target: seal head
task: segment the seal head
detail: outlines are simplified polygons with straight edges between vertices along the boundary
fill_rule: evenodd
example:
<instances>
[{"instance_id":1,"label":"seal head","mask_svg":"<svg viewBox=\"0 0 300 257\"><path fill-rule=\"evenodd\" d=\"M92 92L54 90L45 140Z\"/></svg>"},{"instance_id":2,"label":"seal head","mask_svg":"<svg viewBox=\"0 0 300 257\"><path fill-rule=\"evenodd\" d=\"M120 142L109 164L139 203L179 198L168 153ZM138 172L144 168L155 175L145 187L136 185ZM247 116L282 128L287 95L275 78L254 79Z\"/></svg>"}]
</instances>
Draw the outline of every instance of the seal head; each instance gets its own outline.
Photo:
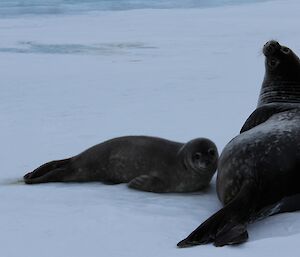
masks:
<instances>
[{"instance_id":1,"label":"seal head","mask_svg":"<svg viewBox=\"0 0 300 257\"><path fill-rule=\"evenodd\" d=\"M202 189L207 186L210 182L215 172L216 172L219 154L216 145L210 140L206 138L196 138L188 142L181 147L178 152L178 157L179 161L183 164L185 172L180 172L181 176L180 182L176 190L178 192L194 191Z\"/></svg>"},{"instance_id":2,"label":"seal head","mask_svg":"<svg viewBox=\"0 0 300 257\"><path fill-rule=\"evenodd\" d=\"M272 103L277 102L300 103L300 61L297 55L289 48L285 46L280 45L277 41L272 40L263 45L263 52L265 56L265 75L259 97L258 103L258 107L264 104Z\"/></svg>"},{"instance_id":3,"label":"seal head","mask_svg":"<svg viewBox=\"0 0 300 257\"><path fill-rule=\"evenodd\" d=\"M191 170L197 174L206 175L211 178L217 168L218 152L216 145L210 140L206 138L198 138L190 141L185 144L181 148L178 153L181 158L183 158L183 162L186 168L187 169Z\"/></svg>"}]
</instances>

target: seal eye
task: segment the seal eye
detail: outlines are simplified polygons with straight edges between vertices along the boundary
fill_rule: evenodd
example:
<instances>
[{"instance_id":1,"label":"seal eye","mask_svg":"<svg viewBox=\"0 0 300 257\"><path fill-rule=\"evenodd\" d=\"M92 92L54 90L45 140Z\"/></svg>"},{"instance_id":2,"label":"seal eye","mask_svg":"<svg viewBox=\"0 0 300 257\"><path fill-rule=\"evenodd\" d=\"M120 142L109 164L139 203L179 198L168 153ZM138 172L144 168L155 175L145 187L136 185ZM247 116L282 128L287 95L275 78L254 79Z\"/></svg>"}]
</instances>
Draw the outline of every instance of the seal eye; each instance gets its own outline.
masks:
<instances>
[{"instance_id":1,"label":"seal eye","mask_svg":"<svg viewBox=\"0 0 300 257\"><path fill-rule=\"evenodd\" d=\"M281 50L283 53L288 54L290 53L290 49L286 47L282 47Z\"/></svg>"},{"instance_id":2,"label":"seal eye","mask_svg":"<svg viewBox=\"0 0 300 257\"><path fill-rule=\"evenodd\" d=\"M209 148L208 153L210 156L215 156L215 152L216 153L214 149L210 149Z\"/></svg>"},{"instance_id":3,"label":"seal eye","mask_svg":"<svg viewBox=\"0 0 300 257\"><path fill-rule=\"evenodd\" d=\"M194 162L195 161L199 161L202 157L201 153L198 153L194 154L192 158Z\"/></svg>"}]
</instances>

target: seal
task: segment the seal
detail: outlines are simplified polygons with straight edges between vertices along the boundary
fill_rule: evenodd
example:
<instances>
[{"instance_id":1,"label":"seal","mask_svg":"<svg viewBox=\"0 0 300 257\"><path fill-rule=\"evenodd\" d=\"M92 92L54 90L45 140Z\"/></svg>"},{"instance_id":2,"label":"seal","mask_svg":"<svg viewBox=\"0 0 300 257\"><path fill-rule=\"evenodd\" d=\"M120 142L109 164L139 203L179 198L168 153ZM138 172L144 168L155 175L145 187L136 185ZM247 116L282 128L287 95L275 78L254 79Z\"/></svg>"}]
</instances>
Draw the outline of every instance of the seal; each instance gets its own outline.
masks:
<instances>
[{"instance_id":1,"label":"seal","mask_svg":"<svg viewBox=\"0 0 300 257\"><path fill-rule=\"evenodd\" d=\"M279 213L300 210L300 189L299 185L300 173L300 60L291 50L275 41L268 41L262 49L265 56L265 76L259 97L257 109L249 116L241 130L240 134L234 138L226 145L221 154L218 165L217 184L217 194L224 207L204 222L185 239L178 243L179 248L202 244L212 243L216 246L244 243L248 238L247 225L255 220Z\"/></svg>"},{"instance_id":2,"label":"seal","mask_svg":"<svg viewBox=\"0 0 300 257\"><path fill-rule=\"evenodd\" d=\"M101 143L90 148L78 155L67 159L49 162L24 176L24 183L31 184L50 182L77 182L100 181L111 184L123 183L127 183L130 188L146 191L159 193L164 192L189 192L201 190L207 186L216 170L218 158L218 153L216 145L210 140L206 138L199 138L191 140L185 144L155 137L141 136L126 136L109 140Z\"/></svg>"}]
</instances>

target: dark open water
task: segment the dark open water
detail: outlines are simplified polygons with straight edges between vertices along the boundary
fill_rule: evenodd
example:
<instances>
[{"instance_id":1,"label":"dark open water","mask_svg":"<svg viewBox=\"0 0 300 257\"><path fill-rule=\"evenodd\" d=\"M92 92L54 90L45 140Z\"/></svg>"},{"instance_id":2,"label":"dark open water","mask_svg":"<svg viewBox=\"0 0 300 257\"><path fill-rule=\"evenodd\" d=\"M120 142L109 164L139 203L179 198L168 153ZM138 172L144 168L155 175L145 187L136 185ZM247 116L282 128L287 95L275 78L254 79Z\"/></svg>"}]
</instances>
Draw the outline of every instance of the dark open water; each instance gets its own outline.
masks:
<instances>
[{"instance_id":1,"label":"dark open water","mask_svg":"<svg viewBox=\"0 0 300 257\"><path fill-rule=\"evenodd\" d=\"M204 8L229 5L264 2L268 0L0 0L0 17L31 15L41 15L82 13L92 11L120 10L141 9L160 9L183 8Z\"/></svg>"}]
</instances>

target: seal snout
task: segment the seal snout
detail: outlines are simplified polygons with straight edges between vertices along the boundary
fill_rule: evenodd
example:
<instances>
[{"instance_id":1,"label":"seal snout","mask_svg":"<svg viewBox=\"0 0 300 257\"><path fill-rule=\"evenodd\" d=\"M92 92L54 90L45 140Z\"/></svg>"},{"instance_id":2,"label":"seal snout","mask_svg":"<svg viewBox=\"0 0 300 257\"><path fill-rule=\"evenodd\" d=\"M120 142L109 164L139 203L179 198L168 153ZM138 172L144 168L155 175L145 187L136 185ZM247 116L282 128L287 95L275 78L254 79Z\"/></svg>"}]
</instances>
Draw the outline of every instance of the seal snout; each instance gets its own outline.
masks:
<instances>
[{"instance_id":1,"label":"seal snout","mask_svg":"<svg viewBox=\"0 0 300 257\"><path fill-rule=\"evenodd\" d=\"M265 44L263 48L263 52L266 57L268 57L272 55L276 52L280 50L281 49L281 45L276 41L272 40L270 41L269 41Z\"/></svg>"}]
</instances>

